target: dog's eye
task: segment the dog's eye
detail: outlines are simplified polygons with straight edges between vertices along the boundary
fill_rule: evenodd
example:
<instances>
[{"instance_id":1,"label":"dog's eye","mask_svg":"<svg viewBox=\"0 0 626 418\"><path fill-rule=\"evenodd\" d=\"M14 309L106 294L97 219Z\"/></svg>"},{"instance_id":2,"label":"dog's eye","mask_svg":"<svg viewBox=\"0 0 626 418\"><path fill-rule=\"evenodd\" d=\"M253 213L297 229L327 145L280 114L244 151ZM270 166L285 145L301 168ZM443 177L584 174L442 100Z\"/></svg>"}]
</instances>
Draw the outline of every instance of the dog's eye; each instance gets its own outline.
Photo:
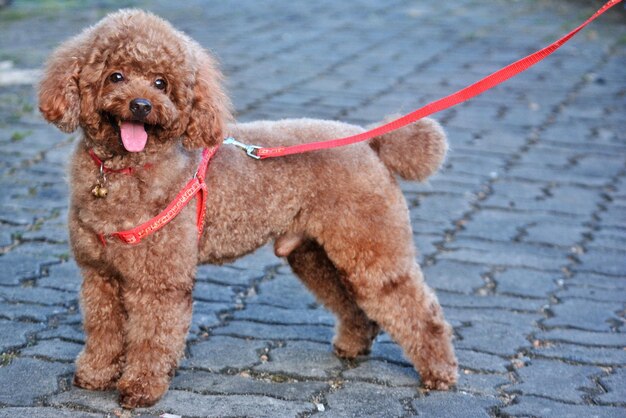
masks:
<instances>
[{"instance_id":1,"label":"dog's eye","mask_svg":"<svg viewBox=\"0 0 626 418\"><path fill-rule=\"evenodd\" d=\"M165 90L167 83L164 79L159 78L154 81L154 85L157 89L161 90Z\"/></svg>"},{"instance_id":2,"label":"dog's eye","mask_svg":"<svg viewBox=\"0 0 626 418\"><path fill-rule=\"evenodd\" d=\"M114 72L116 73L112 73L109 77L109 80L114 83L122 82L124 80L124 76L120 73L118 72Z\"/></svg>"}]
</instances>

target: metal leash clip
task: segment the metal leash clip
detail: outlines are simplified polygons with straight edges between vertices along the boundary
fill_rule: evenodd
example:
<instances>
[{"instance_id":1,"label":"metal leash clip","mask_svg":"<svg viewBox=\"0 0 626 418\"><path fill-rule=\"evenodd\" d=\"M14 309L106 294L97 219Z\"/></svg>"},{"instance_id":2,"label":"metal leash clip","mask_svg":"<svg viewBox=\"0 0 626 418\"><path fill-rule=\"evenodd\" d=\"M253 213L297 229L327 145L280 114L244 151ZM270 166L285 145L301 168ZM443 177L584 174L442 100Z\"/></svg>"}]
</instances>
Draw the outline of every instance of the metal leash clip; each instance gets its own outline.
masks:
<instances>
[{"instance_id":1,"label":"metal leash clip","mask_svg":"<svg viewBox=\"0 0 626 418\"><path fill-rule=\"evenodd\" d=\"M247 155L252 158L256 159L260 159L262 158L255 153L256 149L260 149L263 147L258 146L245 144L236 140L232 137L228 137L224 139L223 144L230 144L243 149L245 150Z\"/></svg>"}]
</instances>

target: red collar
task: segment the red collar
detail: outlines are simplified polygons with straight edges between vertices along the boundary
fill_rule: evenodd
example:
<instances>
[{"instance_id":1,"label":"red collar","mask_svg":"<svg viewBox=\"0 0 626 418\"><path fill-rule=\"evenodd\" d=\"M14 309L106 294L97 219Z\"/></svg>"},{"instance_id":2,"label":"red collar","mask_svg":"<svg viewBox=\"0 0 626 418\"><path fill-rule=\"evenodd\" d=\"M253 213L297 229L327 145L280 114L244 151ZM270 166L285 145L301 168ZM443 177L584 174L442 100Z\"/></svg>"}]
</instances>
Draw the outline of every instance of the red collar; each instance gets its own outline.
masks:
<instances>
[{"instance_id":1,"label":"red collar","mask_svg":"<svg viewBox=\"0 0 626 418\"><path fill-rule=\"evenodd\" d=\"M98 237L104 246L107 242L107 238L111 237L115 237L127 244L137 244L144 238L161 229L176 217L194 197L198 198L196 222L198 231L198 239L200 239L203 230L207 195L208 191L206 186L205 177L208 165L218 148L216 145L215 147L204 149L202 153L202 159L194 176L170 203L167 207L156 216L148 221L130 230L120 231L105 234L99 232ZM117 170L113 172L123 172L128 174L132 173L131 168L121 170Z\"/></svg>"},{"instance_id":2,"label":"red collar","mask_svg":"<svg viewBox=\"0 0 626 418\"><path fill-rule=\"evenodd\" d=\"M90 149L88 152L90 156L103 173L117 173L130 175L135 172L135 168L131 167L127 167L122 169L112 169L105 166L103 161L97 156L93 149ZM152 164L148 163L141 167L145 169L150 169L152 166Z\"/></svg>"}]
</instances>

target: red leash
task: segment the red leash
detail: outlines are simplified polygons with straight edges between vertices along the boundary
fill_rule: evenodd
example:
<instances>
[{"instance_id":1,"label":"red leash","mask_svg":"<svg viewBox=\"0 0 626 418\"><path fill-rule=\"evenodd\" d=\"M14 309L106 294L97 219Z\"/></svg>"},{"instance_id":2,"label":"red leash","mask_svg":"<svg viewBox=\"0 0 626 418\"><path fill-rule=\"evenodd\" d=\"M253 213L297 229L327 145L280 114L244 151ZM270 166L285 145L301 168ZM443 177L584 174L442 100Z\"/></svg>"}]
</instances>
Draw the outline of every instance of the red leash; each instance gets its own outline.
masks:
<instances>
[{"instance_id":1,"label":"red leash","mask_svg":"<svg viewBox=\"0 0 626 418\"><path fill-rule=\"evenodd\" d=\"M430 103L414 111L391 122L368 131L352 136L325 141L315 142L285 147L261 147L239 143L230 138L224 143L229 143L245 149L248 155L257 159L271 158L349 145L376 137L403 127L429 115L454 106L470 99L490 89L516 75L526 70L550 55L568 41L582 29L613 6L618 4L623 0L610 0L582 24L552 44L530 55L499 70L471 85L443 98Z\"/></svg>"},{"instance_id":2,"label":"red leash","mask_svg":"<svg viewBox=\"0 0 626 418\"><path fill-rule=\"evenodd\" d=\"M271 158L348 145L367 140L398 129L429 115L451 107L475 97L514 76L528 69L554 52L586 26L613 6L618 4L623 0L610 0L582 24L552 44L526 57L499 70L471 85L443 98L430 103L417 110L391 122L360 134L347 137L286 147L276 147L268 148L244 144L229 137L223 142L243 148L250 157L257 159ZM209 161L216 151L217 147L203 150L202 160L195 175L164 210L155 217L133 229L97 235L104 246L108 237L116 237L126 244L138 244L142 239L162 228L175 218L194 197L198 196L197 215L198 238L203 230L206 203L207 187L205 181L205 175ZM132 174L132 168L116 170L106 169L103 163L91 150L90 157L106 172Z\"/></svg>"},{"instance_id":3,"label":"red leash","mask_svg":"<svg viewBox=\"0 0 626 418\"><path fill-rule=\"evenodd\" d=\"M201 162L194 176L162 212L148 221L130 230L119 231L105 234L101 232L98 236L102 244L106 245L108 237L115 237L127 244L137 244L144 238L161 229L176 217L194 197L198 197L197 212L196 220L198 232L198 239L201 237L204 225L207 192L207 188L205 180L206 171L210 160L216 152L218 147L211 147L203 150Z\"/></svg>"}]
</instances>

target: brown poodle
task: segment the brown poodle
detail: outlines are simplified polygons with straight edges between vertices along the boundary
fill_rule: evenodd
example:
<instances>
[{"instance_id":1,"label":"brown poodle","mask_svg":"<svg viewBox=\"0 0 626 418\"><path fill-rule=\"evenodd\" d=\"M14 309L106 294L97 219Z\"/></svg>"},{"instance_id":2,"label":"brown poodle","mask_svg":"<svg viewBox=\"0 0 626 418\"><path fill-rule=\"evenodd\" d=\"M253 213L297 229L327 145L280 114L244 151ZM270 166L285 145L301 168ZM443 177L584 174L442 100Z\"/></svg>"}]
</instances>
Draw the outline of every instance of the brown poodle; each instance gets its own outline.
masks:
<instances>
[{"instance_id":1,"label":"brown poodle","mask_svg":"<svg viewBox=\"0 0 626 418\"><path fill-rule=\"evenodd\" d=\"M72 156L69 225L72 249L83 276L81 299L87 343L76 361L75 385L99 391L117 386L123 407L151 406L165 393L183 351L192 313L192 291L197 263L222 263L235 259L274 239L276 255L285 256L296 274L338 319L334 348L338 356L350 358L367 353L381 326L403 349L428 388L447 389L457 381L457 364L451 343L451 330L432 291L426 285L416 259L407 205L394 176L423 180L439 168L446 151L446 138L439 124L428 119L371 141L342 148L261 161L253 160L232 145L222 145L212 160L206 175L208 190L205 230L198 242L195 199L166 226L133 246L110 237L111 232L129 229L152 218L167 206L198 169L201 148L219 145L226 135L243 142L271 146L294 144L362 133L362 127L338 122L306 119L232 124L229 101L221 86L222 77L213 58L194 41L151 13L127 9L111 15L60 46L50 57L40 88L40 109L46 119L68 133L81 127L83 134Z\"/></svg>"}]
</instances>

